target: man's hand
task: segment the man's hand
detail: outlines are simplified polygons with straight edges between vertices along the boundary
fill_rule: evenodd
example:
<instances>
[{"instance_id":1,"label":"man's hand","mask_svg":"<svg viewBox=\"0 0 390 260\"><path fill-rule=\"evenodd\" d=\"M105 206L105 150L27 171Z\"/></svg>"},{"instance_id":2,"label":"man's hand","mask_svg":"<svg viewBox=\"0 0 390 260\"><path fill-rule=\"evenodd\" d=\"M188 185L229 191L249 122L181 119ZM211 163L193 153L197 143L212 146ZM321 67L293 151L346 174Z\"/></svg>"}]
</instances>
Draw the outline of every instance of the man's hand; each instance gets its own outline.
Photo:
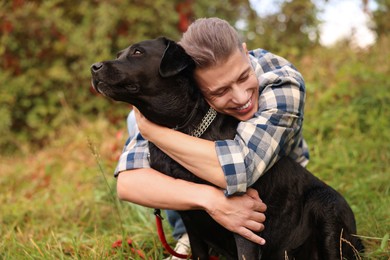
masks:
<instances>
[{"instance_id":1,"label":"man's hand","mask_svg":"<svg viewBox=\"0 0 390 260\"><path fill-rule=\"evenodd\" d=\"M154 129L161 128L165 128L150 121L143 116L139 110L135 107L133 107L134 112L138 128L141 134L145 139L153 142L153 137L157 137L156 138L158 137L152 134L156 132L156 130Z\"/></svg>"},{"instance_id":2,"label":"man's hand","mask_svg":"<svg viewBox=\"0 0 390 260\"><path fill-rule=\"evenodd\" d=\"M255 233L263 230L264 228L263 222L265 221L265 217L264 213L266 210L266 205L261 200L256 190L250 188L244 195L240 196L224 197L226 198L219 201L210 201L210 205L205 209L213 219L226 228L231 231L238 234L251 241L259 244L264 245L266 241Z\"/></svg>"}]
</instances>

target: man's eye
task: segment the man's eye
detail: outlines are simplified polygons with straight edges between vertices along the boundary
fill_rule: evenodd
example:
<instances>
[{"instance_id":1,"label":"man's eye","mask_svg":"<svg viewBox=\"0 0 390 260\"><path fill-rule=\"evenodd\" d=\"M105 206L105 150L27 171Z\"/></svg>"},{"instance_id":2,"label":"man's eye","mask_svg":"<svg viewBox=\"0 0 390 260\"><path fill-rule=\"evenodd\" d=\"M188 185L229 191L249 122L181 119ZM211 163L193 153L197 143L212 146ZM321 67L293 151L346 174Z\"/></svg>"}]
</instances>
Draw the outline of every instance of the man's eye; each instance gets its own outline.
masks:
<instances>
[{"instance_id":1,"label":"man's eye","mask_svg":"<svg viewBox=\"0 0 390 260\"><path fill-rule=\"evenodd\" d=\"M218 91L213 93L212 95L216 97L219 97L224 95L227 91L227 89L222 89Z\"/></svg>"},{"instance_id":2,"label":"man's eye","mask_svg":"<svg viewBox=\"0 0 390 260\"><path fill-rule=\"evenodd\" d=\"M242 77L237 81L240 83L242 83L248 80L249 79L249 75L249 74Z\"/></svg>"}]
</instances>

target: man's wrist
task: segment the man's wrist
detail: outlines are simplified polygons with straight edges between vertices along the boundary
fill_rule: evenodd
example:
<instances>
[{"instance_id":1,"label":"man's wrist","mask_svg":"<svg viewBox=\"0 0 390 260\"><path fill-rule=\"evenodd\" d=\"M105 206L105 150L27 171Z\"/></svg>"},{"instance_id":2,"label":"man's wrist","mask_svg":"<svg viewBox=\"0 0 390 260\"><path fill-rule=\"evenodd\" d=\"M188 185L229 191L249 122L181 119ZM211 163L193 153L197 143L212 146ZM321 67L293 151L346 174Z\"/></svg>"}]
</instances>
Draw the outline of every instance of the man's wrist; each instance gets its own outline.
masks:
<instances>
[{"instance_id":1,"label":"man's wrist","mask_svg":"<svg viewBox=\"0 0 390 260\"><path fill-rule=\"evenodd\" d=\"M225 197L222 190L219 189L213 186L205 185L204 184L204 189L197 201L198 201L200 209L204 210L205 211L210 215L212 215L215 210L215 205L218 205L220 199Z\"/></svg>"}]
</instances>

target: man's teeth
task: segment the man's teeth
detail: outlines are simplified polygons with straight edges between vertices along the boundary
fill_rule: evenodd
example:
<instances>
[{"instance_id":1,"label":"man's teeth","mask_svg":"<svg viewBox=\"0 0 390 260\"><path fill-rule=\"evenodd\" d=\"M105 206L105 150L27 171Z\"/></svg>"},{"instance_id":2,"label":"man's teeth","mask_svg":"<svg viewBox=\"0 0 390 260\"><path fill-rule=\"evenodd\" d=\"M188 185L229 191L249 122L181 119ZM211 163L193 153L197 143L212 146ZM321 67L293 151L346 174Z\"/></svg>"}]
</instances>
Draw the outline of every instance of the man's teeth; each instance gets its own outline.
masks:
<instances>
[{"instance_id":1,"label":"man's teeth","mask_svg":"<svg viewBox=\"0 0 390 260\"><path fill-rule=\"evenodd\" d=\"M251 100L249 101L243 106L239 108L236 109L238 110L243 110L248 108L251 104Z\"/></svg>"}]
</instances>

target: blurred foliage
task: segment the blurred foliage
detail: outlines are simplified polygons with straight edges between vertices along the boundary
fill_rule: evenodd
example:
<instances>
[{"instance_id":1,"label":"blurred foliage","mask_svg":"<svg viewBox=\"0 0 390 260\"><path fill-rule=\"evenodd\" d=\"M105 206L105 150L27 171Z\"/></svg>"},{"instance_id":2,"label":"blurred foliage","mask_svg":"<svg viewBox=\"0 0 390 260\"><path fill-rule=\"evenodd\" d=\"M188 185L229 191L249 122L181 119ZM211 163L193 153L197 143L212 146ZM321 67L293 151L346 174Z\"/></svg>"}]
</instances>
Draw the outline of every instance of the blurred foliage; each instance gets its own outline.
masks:
<instances>
[{"instance_id":1,"label":"blurred foliage","mask_svg":"<svg viewBox=\"0 0 390 260\"><path fill-rule=\"evenodd\" d=\"M280 11L261 18L252 8L248 0L222 0L218 1L200 0L141 0L126 1L116 0L97 0L75 1L58 0L44 1L13 0L0 2L0 79L3 83L0 91L0 148L2 152L19 150L27 143L39 147L46 144L48 140L58 137L58 128L70 122L78 122L81 117L91 117L102 114L115 124L127 114L127 107L110 101L100 96L95 98L90 90L90 75L89 68L92 63L114 57L117 52L134 42L163 35L178 41L182 32L192 20L201 17L215 16L225 19L237 27L250 48L262 47L286 57L295 63L299 62L301 58L311 54L318 46L318 32L317 7L312 1L302 0L274 0ZM389 25L386 16L388 9L388 0L376 0L380 8L373 14L378 35L384 35Z\"/></svg>"},{"instance_id":2,"label":"blurred foliage","mask_svg":"<svg viewBox=\"0 0 390 260\"><path fill-rule=\"evenodd\" d=\"M312 1L302 0L295 0L285 1L273 0L274 4L281 10L276 13L267 15L266 17L253 17L250 21L245 37L249 46L260 46L265 49L271 50L276 53L282 56L286 56L287 54L291 57L295 57L300 56L310 48L318 45L318 29L319 21L316 16L318 11L317 7Z\"/></svg>"},{"instance_id":3,"label":"blurred foliage","mask_svg":"<svg viewBox=\"0 0 390 260\"><path fill-rule=\"evenodd\" d=\"M93 62L112 57L116 52L138 39L155 37L161 34L176 38L180 35L175 29L176 15L172 3L165 1L138 1L130 5L127 1L95 1L91 0L78 2L61 0L45 1L23 1L19 0L6 2L1 8L0 14L1 42L0 54L2 58L0 81L7 83L2 87L0 116L1 118L0 133L2 137L0 145L8 144L8 148L15 148L28 141L32 141L38 144L44 144L46 139L55 135L53 129L57 129L66 122L67 116L63 106L68 105L75 111L83 115L105 112L114 120L117 114L108 103L98 98L91 98L91 94L88 90L90 80L89 67Z\"/></svg>"},{"instance_id":4,"label":"blurred foliage","mask_svg":"<svg viewBox=\"0 0 390 260\"><path fill-rule=\"evenodd\" d=\"M389 34L390 30L389 14L390 12L390 0L376 0L377 5L378 3L378 8L373 13L373 17L374 23L373 28L376 32L379 38L380 37L381 37Z\"/></svg>"},{"instance_id":5,"label":"blurred foliage","mask_svg":"<svg viewBox=\"0 0 390 260\"><path fill-rule=\"evenodd\" d=\"M390 128L390 77L390 64L386 61L390 55L390 37L381 37L369 51L365 50L356 51L350 48L347 42L341 42L336 46L330 49L318 48L313 49L311 53L302 58L297 66L301 67L307 83L307 101L305 111L305 122L306 136L313 151L313 160L319 160L314 163L323 173L328 165L339 160L341 164L348 162L357 162L363 167L379 167L367 169L369 173L386 170L386 166L390 160L390 132L385 129ZM331 145L335 153L323 154L320 150L323 145ZM334 169L330 169L329 175L334 175ZM342 154L344 160L338 157Z\"/></svg>"}]
</instances>

